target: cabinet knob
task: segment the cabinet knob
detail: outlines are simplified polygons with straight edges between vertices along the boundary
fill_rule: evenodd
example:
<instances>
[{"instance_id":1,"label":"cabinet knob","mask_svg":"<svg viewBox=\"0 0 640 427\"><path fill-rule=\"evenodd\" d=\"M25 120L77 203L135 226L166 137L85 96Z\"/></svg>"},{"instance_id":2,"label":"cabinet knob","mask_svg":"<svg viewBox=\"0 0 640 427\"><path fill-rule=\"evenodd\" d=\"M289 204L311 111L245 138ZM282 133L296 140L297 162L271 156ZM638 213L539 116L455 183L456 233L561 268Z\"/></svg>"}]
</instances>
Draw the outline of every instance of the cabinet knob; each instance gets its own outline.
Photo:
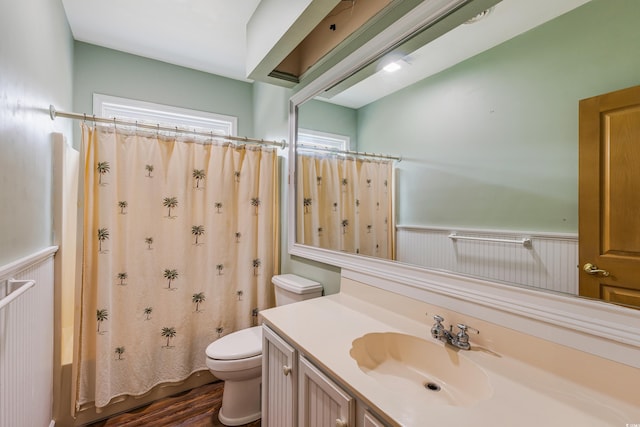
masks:
<instances>
[{"instance_id":1,"label":"cabinet knob","mask_svg":"<svg viewBox=\"0 0 640 427\"><path fill-rule=\"evenodd\" d=\"M345 421L339 418L337 419L336 420L336 427L348 427L348 423Z\"/></svg>"},{"instance_id":2,"label":"cabinet knob","mask_svg":"<svg viewBox=\"0 0 640 427\"><path fill-rule=\"evenodd\" d=\"M283 373L286 377L287 376L291 373L292 370L290 366L284 365L283 366Z\"/></svg>"}]
</instances>

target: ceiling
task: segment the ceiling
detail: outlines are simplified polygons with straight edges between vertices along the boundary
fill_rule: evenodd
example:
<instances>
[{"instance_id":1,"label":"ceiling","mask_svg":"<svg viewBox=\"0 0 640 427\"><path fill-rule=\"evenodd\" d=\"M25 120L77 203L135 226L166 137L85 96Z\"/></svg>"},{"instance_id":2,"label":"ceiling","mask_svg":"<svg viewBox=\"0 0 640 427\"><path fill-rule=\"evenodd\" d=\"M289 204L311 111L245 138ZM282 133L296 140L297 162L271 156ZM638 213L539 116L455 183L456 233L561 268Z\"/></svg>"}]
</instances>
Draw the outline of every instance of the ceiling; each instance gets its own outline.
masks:
<instances>
[{"instance_id":1,"label":"ceiling","mask_svg":"<svg viewBox=\"0 0 640 427\"><path fill-rule=\"evenodd\" d=\"M222 76L246 81L246 25L260 0L62 0L73 35L76 40ZM585 0L502 0L487 17L472 25L461 26L410 55L403 70L393 74L378 73L333 98L331 102L357 108L479 53L589 1Z\"/></svg>"},{"instance_id":2,"label":"ceiling","mask_svg":"<svg viewBox=\"0 0 640 427\"><path fill-rule=\"evenodd\" d=\"M261 0L62 0L71 30L76 40L222 76L246 81L245 62L245 47L246 24Z\"/></svg>"}]
</instances>

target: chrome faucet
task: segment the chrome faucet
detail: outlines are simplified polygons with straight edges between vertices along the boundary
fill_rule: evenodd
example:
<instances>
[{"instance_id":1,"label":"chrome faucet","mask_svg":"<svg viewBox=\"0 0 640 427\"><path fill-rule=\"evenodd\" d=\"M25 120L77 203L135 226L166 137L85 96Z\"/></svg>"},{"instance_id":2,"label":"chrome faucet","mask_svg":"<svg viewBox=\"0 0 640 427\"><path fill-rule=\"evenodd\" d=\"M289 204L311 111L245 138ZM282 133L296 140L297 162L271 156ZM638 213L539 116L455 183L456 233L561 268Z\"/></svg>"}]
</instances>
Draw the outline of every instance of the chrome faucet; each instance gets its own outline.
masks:
<instances>
[{"instance_id":1,"label":"chrome faucet","mask_svg":"<svg viewBox=\"0 0 640 427\"><path fill-rule=\"evenodd\" d=\"M436 314L433 318L435 322L431 329L431 333L432 337L446 343L450 344L455 347L464 350L470 350L469 336L467 331L471 331L479 335L479 331L464 324L459 323L457 326L459 330L457 333L453 334L453 325L450 325L447 330L442 323L444 318Z\"/></svg>"}]
</instances>

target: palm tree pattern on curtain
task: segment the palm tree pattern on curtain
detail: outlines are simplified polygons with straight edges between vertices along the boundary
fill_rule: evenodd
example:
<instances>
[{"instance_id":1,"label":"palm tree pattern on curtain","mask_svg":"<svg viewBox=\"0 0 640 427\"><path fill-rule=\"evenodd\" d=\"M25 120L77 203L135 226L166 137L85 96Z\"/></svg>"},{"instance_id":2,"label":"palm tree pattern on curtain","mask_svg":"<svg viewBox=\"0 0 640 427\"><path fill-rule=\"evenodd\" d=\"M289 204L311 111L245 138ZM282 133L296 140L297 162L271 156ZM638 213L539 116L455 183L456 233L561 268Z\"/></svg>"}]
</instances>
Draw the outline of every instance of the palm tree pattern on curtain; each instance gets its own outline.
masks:
<instances>
[{"instance_id":1,"label":"palm tree pattern on curtain","mask_svg":"<svg viewBox=\"0 0 640 427\"><path fill-rule=\"evenodd\" d=\"M86 345L80 349L79 389L76 404L82 405L92 402L98 407L105 407L115 396L144 394L158 384L182 381L194 372L206 370L205 349L208 344L226 334L255 324L258 311L273 306L274 300L270 280L274 273L276 238L273 225L277 214L277 152L272 148L238 147L227 144L202 144L109 128L82 126L85 161L85 195L81 339Z\"/></svg>"},{"instance_id":2,"label":"palm tree pattern on curtain","mask_svg":"<svg viewBox=\"0 0 640 427\"><path fill-rule=\"evenodd\" d=\"M394 223L392 208L393 204L393 194L390 185L393 173L393 162L385 160L376 160L311 153L299 153L297 157L297 169L299 176L297 187L298 201L296 238L298 242L318 247L393 259Z\"/></svg>"}]
</instances>

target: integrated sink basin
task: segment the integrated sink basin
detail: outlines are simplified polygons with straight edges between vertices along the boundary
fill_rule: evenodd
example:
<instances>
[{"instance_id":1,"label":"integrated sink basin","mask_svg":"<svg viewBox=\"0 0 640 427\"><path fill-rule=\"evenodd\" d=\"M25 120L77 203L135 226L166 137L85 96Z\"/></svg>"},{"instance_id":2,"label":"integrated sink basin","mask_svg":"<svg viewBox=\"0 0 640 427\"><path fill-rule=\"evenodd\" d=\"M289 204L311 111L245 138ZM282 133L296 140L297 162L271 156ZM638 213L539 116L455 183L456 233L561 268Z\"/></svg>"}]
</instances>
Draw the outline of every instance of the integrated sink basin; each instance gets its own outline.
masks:
<instances>
[{"instance_id":1,"label":"integrated sink basin","mask_svg":"<svg viewBox=\"0 0 640 427\"><path fill-rule=\"evenodd\" d=\"M417 400L423 404L435 404L455 406L471 406L492 396L492 388L487 375L481 367L464 355L465 351L456 349L413 336L394 332L370 333L353 340L350 355L357 363L359 368L369 376L386 387L402 394L403 398L413 401Z\"/></svg>"}]
</instances>

